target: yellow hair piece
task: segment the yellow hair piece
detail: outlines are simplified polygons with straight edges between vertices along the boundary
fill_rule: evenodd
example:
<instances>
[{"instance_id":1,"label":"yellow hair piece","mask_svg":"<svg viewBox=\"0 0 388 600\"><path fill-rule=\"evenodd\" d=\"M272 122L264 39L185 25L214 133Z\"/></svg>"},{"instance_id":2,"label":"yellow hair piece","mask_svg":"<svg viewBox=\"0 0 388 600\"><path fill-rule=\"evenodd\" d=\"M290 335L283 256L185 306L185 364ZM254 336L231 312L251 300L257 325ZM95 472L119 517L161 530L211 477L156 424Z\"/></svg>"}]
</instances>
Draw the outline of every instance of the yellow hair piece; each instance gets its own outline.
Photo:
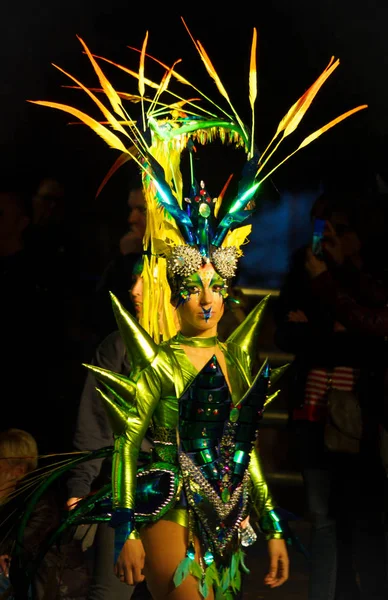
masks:
<instances>
[{"instance_id":1,"label":"yellow hair piece","mask_svg":"<svg viewBox=\"0 0 388 600\"><path fill-rule=\"evenodd\" d=\"M250 224L234 229L233 231L229 231L221 247L229 247L234 246L237 250L238 256L242 256L243 254L241 246L249 243L248 237L250 234L252 229L252 225Z\"/></svg>"}]
</instances>

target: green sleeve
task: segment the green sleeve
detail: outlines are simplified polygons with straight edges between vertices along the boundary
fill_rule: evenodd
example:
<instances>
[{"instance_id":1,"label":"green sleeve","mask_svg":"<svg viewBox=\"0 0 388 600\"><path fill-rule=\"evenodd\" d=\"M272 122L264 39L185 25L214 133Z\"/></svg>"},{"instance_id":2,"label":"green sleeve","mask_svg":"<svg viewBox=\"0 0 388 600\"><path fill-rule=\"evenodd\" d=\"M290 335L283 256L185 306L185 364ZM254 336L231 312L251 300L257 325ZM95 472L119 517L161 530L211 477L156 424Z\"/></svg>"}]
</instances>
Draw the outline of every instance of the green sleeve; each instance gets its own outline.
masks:
<instances>
[{"instance_id":1,"label":"green sleeve","mask_svg":"<svg viewBox=\"0 0 388 600\"><path fill-rule=\"evenodd\" d=\"M157 374L151 367L144 371L136 382L136 393L133 406L127 411L125 426L123 432L115 436L114 453L112 470L113 509L135 509L135 501L137 464L140 447L148 428L153 414L160 397L161 385Z\"/></svg>"},{"instance_id":2,"label":"green sleeve","mask_svg":"<svg viewBox=\"0 0 388 600\"><path fill-rule=\"evenodd\" d=\"M249 467L249 471L251 480L251 501L254 513L258 520L260 528L268 539L277 538L284 538L279 519L276 514L276 504L269 490L267 483L265 479L261 462L256 446L252 451Z\"/></svg>"}]
</instances>

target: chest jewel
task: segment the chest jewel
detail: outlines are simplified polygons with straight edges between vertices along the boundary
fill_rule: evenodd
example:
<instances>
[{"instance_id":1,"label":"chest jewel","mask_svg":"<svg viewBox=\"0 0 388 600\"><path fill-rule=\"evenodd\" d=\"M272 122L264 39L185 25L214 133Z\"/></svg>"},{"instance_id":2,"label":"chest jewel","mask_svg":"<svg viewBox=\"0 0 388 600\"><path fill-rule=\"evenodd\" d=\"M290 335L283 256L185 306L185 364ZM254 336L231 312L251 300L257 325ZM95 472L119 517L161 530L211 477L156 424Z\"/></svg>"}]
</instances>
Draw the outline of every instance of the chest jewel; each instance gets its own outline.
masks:
<instances>
[{"instance_id":1,"label":"chest jewel","mask_svg":"<svg viewBox=\"0 0 388 600\"><path fill-rule=\"evenodd\" d=\"M233 539L241 522L247 514L249 477L248 470L251 450L256 437L267 393L269 370L265 364L251 387L237 405L233 404L226 381L214 355L205 366L179 400L179 427L180 445L178 454L183 477L185 493L189 505L196 514L203 532L211 541L214 550L221 554Z\"/></svg>"}]
</instances>

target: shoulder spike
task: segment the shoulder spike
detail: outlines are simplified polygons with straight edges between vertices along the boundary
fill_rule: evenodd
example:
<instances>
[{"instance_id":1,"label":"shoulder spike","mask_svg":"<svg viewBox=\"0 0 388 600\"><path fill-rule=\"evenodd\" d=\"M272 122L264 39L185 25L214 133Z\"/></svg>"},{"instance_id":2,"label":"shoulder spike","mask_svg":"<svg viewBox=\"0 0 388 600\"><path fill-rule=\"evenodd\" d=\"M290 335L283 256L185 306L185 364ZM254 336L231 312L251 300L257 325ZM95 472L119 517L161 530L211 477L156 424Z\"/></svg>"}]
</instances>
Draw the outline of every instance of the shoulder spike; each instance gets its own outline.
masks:
<instances>
[{"instance_id":1,"label":"shoulder spike","mask_svg":"<svg viewBox=\"0 0 388 600\"><path fill-rule=\"evenodd\" d=\"M114 294L110 293L115 316L122 338L124 342L131 366L131 375L132 377L151 363L157 354L158 350L158 346L152 338L131 314L127 311L124 308Z\"/></svg>"},{"instance_id":2,"label":"shoulder spike","mask_svg":"<svg viewBox=\"0 0 388 600\"><path fill-rule=\"evenodd\" d=\"M250 362L252 363L257 352L257 339L259 334L262 317L270 297L270 293L260 301L260 302L248 315L244 321L236 328L226 341L227 347L233 346L234 348L238 348L249 357Z\"/></svg>"},{"instance_id":3,"label":"shoulder spike","mask_svg":"<svg viewBox=\"0 0 388 600\"><path fill-rule=\"evenodd\" d=\"M291 363L286 363L286 364L271 370L270 381L271 385L274 385L283 375L287 370L290 367Z\"/></svg>"},{"instance_id":4,"label":"shoulder spike","mask_svg":"<svg viewBox=\"0 0 388 600\"><path fill-rule=\"evenodd\" d=\"M132 381L123 375L114 372L109 370L100 368L93 365L83 363L83 366L90 370L98 381L102 383L105 387L113 396L112 401L115 401L124 410L129 410L134 404L134 399L136 395L136 386Z\"/></svg>"},{"instance_id":5,"label":"shoulder spike","mask_svg":"<svg viewBox=\"0 0 388 600\"><path fill-rule=\"evenodd\" d=\"M118 436L124 433L127 425L128 415L128 411L119 407L115 401L114 401L100 389L96 388L100 394L102 398L107 415L114 435Z\"/></svg>"}]
</instances>

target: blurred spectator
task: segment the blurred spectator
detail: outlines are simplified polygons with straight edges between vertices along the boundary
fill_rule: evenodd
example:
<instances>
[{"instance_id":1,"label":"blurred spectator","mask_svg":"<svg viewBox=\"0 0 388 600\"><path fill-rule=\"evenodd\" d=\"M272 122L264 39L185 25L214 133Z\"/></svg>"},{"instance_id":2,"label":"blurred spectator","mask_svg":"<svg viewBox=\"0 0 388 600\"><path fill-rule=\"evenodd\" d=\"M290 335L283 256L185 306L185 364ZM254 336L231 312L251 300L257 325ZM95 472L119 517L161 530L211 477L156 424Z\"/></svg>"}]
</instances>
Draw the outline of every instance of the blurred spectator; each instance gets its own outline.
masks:
<instances>
[{"instance_id":1,"label":"blurred spectator","mask_svg":"<svg viewBox=\"0 0 388 600\"><path fill-rule=\"evenodd\" d=\"M2 571L2 591L6 591L11 595L7 597L13 600L26 600L30 598L37 600L86 600L89 581L88 567L79 544L75 541L62 539L61 543L49 549L31 578L27 575L27 571L38 554L47 537L58 527L60 520L59 495L57 490L49 489L42 495L33 509L25 528L19 538L20 518L37 482L38 451L36 440L27 431L12 428L0 432L0 525L1 529L0 556Z\"/></svg>"},{"instance_id":2,"label":"blurred spectator","mask_svg":"<svg viewBox=\"0 0 388 600\"><path fill-rule=\"evenodd\" d=\"M307 251L305 267L312 279L311 285L313 293L321 304L328 306L334 313L337 320L348 330L383 339L384 343L384 350L379 361L375 364L377 377L376 398L382 397L384 401L382 407L380 402L370 402L370 409L374 414L380 433L379 439L374 430L370 431L371 440L380 440L380 451L383 464L388 479L388 322L388 283L383 274L380 280L368 276L357 270L350 270L346 266L340 241L334 229L328 224L328 232L324 241L324 246L326 261L319 259L309 250ZM348 282L347 290L343 285L344 280ZM388 512L388 503L385 508ZM329 270L327 262L331 266Z\"/></svg>"},{"instance_id":3,"label":"blurred spectator","mask_svg":"<svg viewBox=\"0 0 388 600\"><path fill-rule=\"evenodd\" d=\"M70 223L74 217L66 203L65 189L59 181L53 178L44 178L39 181L37 189L33 191L31 199L31 221L26 233L26 245L31 253L39 263L41 268L44 272L46 286L54 292L61 290L62 295L72 288L76 274L73 270L76 264L75 255L77 246L74 235L74 224Z\"/></svg>"},{"instance_id":4,"label":"blurred spectator","mask_svg":"<svg viewBox=\"0 0 388 600\"><path fill-rule=\"evenodd\" d=\"M138 585L133 595L133 587L121 582L115 575L113 569L114 557L114 530L106 523L98 524L94 545L94 568L89 590L88 600L109 600L114 596L115 600L128 600L132 598L147 600L151 598L144 584ZM78 409L76 428L73 440L74 450L94 450L114 444L113 433L100 395L97 391L97 383L93 374L89 371L86 377ZM67 479L68 498L67 505L71 510L83 498L110 481L112 466L110 459L83 462L71 471ZM116 328L99 344L94 354L92 364L128 376L131 368L127 356L126 348L118 330ZM127 283L127 294L130 298L132 310L140 317L143 298L143 286L141 274L143 262L140 257L135 265L130 279ZM152 447L151 440L145 439L142 444L143 452L148 453Z\"/></svg>"},{"instance_id":5,"label":"blurred spectator","mask_svg":"<svg viewBox=\"0 0 388 600\"><path fill-rule=\"evenodd\" d=\"M311 520L311 566L308 600L323 600L369 598L378 599L386 597L385 551L384 546L382 493L384 481L381 464L376 453L375 413L379 413L382 400L376 393L376 367L382 355L382 347L377 339L374 344L366 336L347 329L341 324L332 310L321 303L313 292L310 277L306 271L305 264L309 246L299 249L294 256L277 302L275 343L281 349L295 355L289 392L291 425L295 433L300 455L300 464L304 480L308 516ZM312 207L311 218L325 219L337 233L344 259L350 270L365 271L367 267L363 252L367 245L361 210L362 200L355 194L338 191L338 193L323 194ZM355 453L330 451L325 444L325 430L328 414L327 401L333 390L338 395L355 394L361 406L363 421L363 442ZM375 431L375 438L366 435L367 431Z\"/></svg>"},{"instance_id":6,"label":"blurred spectator","mask_svg":"<svg viewBox=\"0 0 388 600\"><path fill-rule=\"evenodd\" d=\"M117 328L112 309L109 291L115 295L129 312L133 313L133 307L130 302L129 291L129 286L132 279L132 274L134 266L143 253L142 240L145 232L146 222L146 208L145 201L141 187L135 187L129 191L128 202L129 211L128 218L129 230L122 236L118 242L117 254L106 267L98 283L95 296L92 300L92 306L88 307L90 326L94 336L91 342L93 346L102 341L106 336Z\"/></svg>"},{"instance_id":7,"label":"blurred spectator","mask_svg":"<svg viewBox=\"0 0 388 600\"><path fill-rule=\"evenodd\" d=\"M63 234L63 226L65 218L65 190L61 183L55 179L49 178L45 178L40 181L36 192L33 196L32 200L33 218L32 223L41 231L42 235L48 236L51 240L53 245L63 248L63 240L61 239ZM59 232L59 236L54 234Z\"/></svg>"},{"instance_id":8,"label":"blurred spectator","mask_svg":"<svg viewBox=\"0 0 388 600\"><path fill-rule=\"evenodd\" d=\"M4 408L2 418L3 428L15 425L30 430L44 450L50 449L50 432L44 424L43 416L47 414L60 394L61 379L59 375L61 339L61 326L63 318L60 310L52 301L41 266L26 244L25 233L31 221L31 208L29 195L13 180L8 186L0 184L0 326L3 351L0 366L0 374L2 382L2 399Z\"/></svg>"}]
</instances>

